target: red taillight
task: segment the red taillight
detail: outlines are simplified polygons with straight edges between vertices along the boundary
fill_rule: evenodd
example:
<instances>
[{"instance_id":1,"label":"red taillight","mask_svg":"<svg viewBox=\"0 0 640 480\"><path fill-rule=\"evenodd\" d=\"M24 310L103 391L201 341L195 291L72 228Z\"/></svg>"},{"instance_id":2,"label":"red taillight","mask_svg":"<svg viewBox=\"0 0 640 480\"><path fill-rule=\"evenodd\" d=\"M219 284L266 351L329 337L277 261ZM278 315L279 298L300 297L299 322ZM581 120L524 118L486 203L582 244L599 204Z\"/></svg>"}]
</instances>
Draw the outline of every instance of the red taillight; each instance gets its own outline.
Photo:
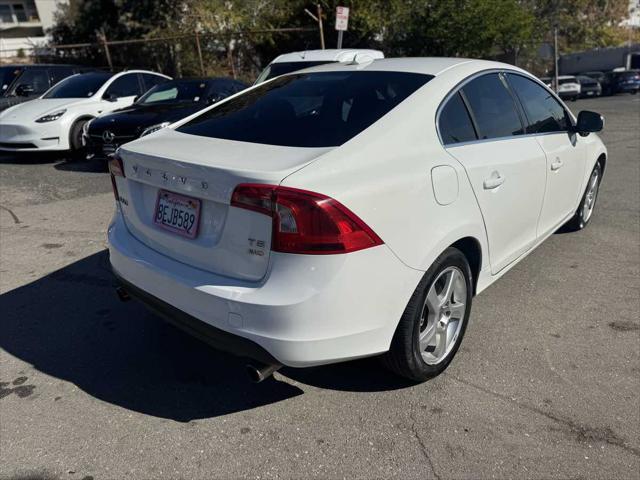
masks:
<instances>
[{"instance_id":1,"label":"red taillight","mask_svg":"<svg viewBox=\"0 0 640 480\"><path fill-rule=\"evenodd\" d=\"M112 158L108 162L108 166L110 173L111 181L114 195L117 203L119 200L119 196L118 192L115 178L116 176L125 177L123 163L121 158L116 152Z\"/></svg>"},{"instance_id":2,"label":"red taillight","mask_svg":"<svg viewBox=\"0 0 640 480\"><path fill-rule=\"evenodd\" d=\"M382 240L361 220L351 211L334 199L317 193L286 187L258 184L240 184L234 190L231 201L231 206L252 210L273 217L272 250L287 253L310 254L334 254L352 252L383 244Z\"/></svg>"}]
</instances>

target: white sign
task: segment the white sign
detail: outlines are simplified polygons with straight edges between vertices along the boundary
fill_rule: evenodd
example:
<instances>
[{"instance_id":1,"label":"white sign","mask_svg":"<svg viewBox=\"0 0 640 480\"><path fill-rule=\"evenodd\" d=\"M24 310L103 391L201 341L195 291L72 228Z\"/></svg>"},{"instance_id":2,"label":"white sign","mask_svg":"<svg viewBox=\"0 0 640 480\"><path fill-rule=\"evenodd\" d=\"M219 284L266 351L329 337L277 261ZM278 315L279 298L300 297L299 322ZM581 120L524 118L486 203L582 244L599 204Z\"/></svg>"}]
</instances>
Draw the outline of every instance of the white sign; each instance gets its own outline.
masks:
<instances>
[{"instance_id":1,"label":"white sign","mask_svg":"<svg viewBox=\"0 0 640 480\"><path fill-rule=\"evenodd\" d=\"M336 9L336 16L335 29L339 31L345 31L348 29L349 9L348 7L337 6Z\"/></svg>"}]
</instances>

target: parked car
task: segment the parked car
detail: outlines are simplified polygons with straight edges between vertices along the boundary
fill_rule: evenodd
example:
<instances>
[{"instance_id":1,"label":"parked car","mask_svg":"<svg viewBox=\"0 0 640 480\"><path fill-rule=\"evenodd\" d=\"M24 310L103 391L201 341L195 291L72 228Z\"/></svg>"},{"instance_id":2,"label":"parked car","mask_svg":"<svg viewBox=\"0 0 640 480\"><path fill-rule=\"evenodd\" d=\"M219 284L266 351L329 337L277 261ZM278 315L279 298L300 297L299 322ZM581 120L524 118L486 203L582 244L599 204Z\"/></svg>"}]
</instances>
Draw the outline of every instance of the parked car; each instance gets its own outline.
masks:
<instances>
[{"instance_id":1,"label":"parked car","mask_svg":"<svg viewBox=\"0 0 640 480\"><path fill-rule=\"evenodd\" d=\"M98 115L128 106L133 103L134 99L150 88L171 78L154 72L133 70L115 74L104 72L93 72L74 75L65 79L50 89L39 98L26 103L13 106L0 113L0 151L76 151L82 148L82 131L85 123Z\"/></svg>"},{"instance_id":2,"label":"parked car","mask_svg":"<svg viewBox=\"0 0 640 480\"><path fill-rule=\"evenodd\" d=\"M294 52L280 55L267 66L256 79L255 84L258 84L277 76L315 66L333 63L350 62L357 58L360 63L367 59L371 60L384 58L384 53L378 50L364 49L326 49L324 50L310 50L298 52Z\"/></svg>"},{"instance_id":3,"label":"parked car","mask_svg":"<svg viewBox=\"0 0 640 480\"><path fill-rule=\"evenodd\" d=\"M581 86L579 82L575 76L558 76L558 95L563 99L568 99L574 101L578 99L580 95L581 91Z\"/></svg>"},{"instance_id":4,"label":"parked car","mask_svg":"<svg viewBox=\"0 0 640 480\"><path fill-rule=\"evenodd\" d=\"M155 86L132 105L98 117L85 124L84 137L88 154L107 158L112 155L119 146L138 137L151 133L244 89L248 86L237 80L225 78L195 78L169 81Z\"/></svg>"},{"instance_id":5,"label":"parked car","mask_svg":"<svg viewBox=\"0 0 640 480\"><path fill-rule=\"evenodd\" d=\"M602 95L602 87L598 81L591 77L580 75L576 77L580 85L580 98L592 97L596 97Z\"/></svg>"},{"instance_id":6,"label":"parked car","mask_svg":"<svg viewBox=\"0 0 640 480\"><path fill-rule=\"evenodd\" d=\"M491 285L561 226L578 230L590 223L608 153L597 134L604 122L598 113L582 111L576 119L559 98L531 74L504 63L452 58L395 58L357 64L324 65L262 83L152 134L124 145L109 163L117 208L108 233L111 266L120 283L120 298L137 297L175 324L219 347L256 360L249 370L256 381L264 378L280 366L305 367L382 354L390 370L420 382L443 371L457 352L468 324L473 296Z\"/></svg>"},{"instance_id":7,"label":"parked car","mask_svg":"<svg viewBox=\"0 0 640 480\"><path fill-rule=\"evenodd\" d=\"M604 95L614 95L620 93L627 93L636 94L640 88L640 70L625 70L623 71L614 71L606 73L602 86Z\"/></svg>"},{"instance_id":8,"label":"parked car","mask_svg":"<svg viewBox=\"0 0 640 480\"><path fill-rule=\"evenodd\" d=\"M601 71L589 71L581 74L582 76L586 76L597 80L601 85L605 76L605 73Z\"/></svg>"},{"instance_id":9,"label":"parked car","mask_svg":"<svg viewBox=\"0 0 640 480\"><path fill-rule=\"evenodd\" d=\"M12 106L38 97L51 87L63 79L74 74L93 70L88 68L71 65L55 64L32 64L30 65L12 65L0 66L0 111Z\"/></svg>"}]
</instances>

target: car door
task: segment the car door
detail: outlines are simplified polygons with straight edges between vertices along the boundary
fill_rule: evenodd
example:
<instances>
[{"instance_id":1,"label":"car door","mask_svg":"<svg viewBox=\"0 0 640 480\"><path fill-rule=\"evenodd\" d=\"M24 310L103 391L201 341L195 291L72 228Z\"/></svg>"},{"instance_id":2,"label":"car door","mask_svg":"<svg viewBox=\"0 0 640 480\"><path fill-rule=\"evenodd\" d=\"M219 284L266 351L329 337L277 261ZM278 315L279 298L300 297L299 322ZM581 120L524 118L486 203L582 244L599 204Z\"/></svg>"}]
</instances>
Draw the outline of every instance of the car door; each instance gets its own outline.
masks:
<instances>
[{"instance_id":1,"label":"car door","mask_svg":"<svg viewBox=\"0 0 640 480\"><path fill-rule=\"evenodd\" d=\"M581 192L581 184L586 166L586 154L583 140L575 133L569 131L572 124L570 115L550 91L534 81L519 74L509 73L507 79L522 106L527 120L527 134L533 134L545 153L546 159L546 190L537 230L538 237L544 236L557 228L575 211Z\"/></svg>"},{"instance_id":2,"label":"car door","mask_svg":"<svg viewBox=\"0 0 640 480\"><path fill-rule=\"evenodd\" d=\"M109 110L114 110L118 108L122 108L132 104L136 97L141 94L140 82L138 77L138 73L127 73L115 79L107 88L102 98L113 104L109 108Z\"/></svg>"},{"instance_id":3,"label":"car door","mask_svg":"<svg viewBox=\"0 0 640 480\"><path fill-rule=\"evenodd\" d=\"M439 130L447 151L464 166L481 210L487 233L491 269L494 275L531 248L536 239L536 228L544 196L546 168L545 154L534 137L524 135L523 120L513 97L507 87L502 74L492 72L474 78L463 85L458 93L449 98L439 116ZM447 140L443 133L448 108L456 108L462 118L461 107L464 107L474 129L476 140L468 141L468 131L464 134L458 132ZM450 124L460 123L452 120Z\"/></svg>"}]
</instances>

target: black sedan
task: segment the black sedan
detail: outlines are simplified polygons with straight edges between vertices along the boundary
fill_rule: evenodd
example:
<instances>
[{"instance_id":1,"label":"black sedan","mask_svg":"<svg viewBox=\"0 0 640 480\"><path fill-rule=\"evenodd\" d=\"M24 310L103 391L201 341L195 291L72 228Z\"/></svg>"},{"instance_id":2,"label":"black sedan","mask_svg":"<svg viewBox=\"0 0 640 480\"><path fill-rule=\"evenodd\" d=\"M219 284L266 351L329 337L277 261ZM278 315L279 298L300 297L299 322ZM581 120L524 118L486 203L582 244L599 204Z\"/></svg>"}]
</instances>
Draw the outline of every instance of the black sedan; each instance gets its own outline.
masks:
<instances>
[{"instance_id":1,"label":"black sedan","mask_svg":"<svg viewBox=\"0 0 640 480\"><path fill-rule=\"evenodd\" d=\"M236 80L225 78L195 78L168 81L152 88L131 106L94 119L85 125L83 139L89 156L109 158L119 146L123 144L162 128L233 94L246 88L245 84Z\"/></svg>"},{"instance_id":2,"label":"black sedan","mask_svg":"<svg viewBox=\"0 0 640 480\"><path fill-rule=\"evenodd\" d=\"M576 77L581 86L580 98L584 98L598 96L602 95L602 88L599 82L595 79L591 77L583 75L579 75Z\"/></svg>"}]
</instances>

